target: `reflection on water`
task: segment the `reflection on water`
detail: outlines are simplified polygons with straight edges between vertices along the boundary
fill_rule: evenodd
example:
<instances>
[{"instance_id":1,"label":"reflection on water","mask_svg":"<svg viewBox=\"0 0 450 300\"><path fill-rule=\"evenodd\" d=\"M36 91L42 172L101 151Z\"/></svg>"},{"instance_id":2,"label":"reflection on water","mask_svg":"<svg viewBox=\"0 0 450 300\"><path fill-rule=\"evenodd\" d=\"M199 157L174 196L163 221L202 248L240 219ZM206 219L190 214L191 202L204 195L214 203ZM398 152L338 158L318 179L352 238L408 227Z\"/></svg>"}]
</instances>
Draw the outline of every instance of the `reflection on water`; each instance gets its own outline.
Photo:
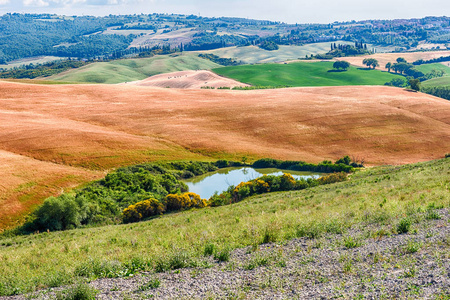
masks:
<instances>
[{"instance_id":1,"label":"reflection on water","mask_svg":"<svg viewBox=\"0 0 450 300\"><path fill-rule=\"evenodd\" d=\"M284 173L290 173L295 179L306 178L318 178L321 174L308 172L302 172L287 170L283 170L271 168L263 169L255 169L248 167L244 168L240 167L238 168L224 168L212 173L208 173L185 180L184 181L189 188L189 191L198 194L203 198L208 199L216 192L220 193L227 190L230 185L235 186L242 182L253 180L265 174L268 175L274 175L278 176Z\"/></svg>"}]
</instances>

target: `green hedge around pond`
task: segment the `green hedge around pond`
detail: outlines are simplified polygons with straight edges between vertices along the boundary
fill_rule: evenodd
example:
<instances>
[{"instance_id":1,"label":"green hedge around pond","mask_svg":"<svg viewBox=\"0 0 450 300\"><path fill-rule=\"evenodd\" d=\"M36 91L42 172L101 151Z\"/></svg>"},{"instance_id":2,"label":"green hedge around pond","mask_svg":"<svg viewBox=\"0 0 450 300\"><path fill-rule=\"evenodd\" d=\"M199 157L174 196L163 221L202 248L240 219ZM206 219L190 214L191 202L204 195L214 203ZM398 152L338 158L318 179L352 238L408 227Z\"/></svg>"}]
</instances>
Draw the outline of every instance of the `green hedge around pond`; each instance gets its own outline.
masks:
<instances>
[{"instance_id":1,"label":"green hedge around pond","mask_svg":"<svg viewBox=\"0 0 450 300\"><path fill-rule=\"evenodd\" d=\"M247 184L248 191L242 187L232 187L220 195L215 195L208 200L199 202L196 196L189 194L192 202L187 201L184 196L180 198L182 203L191 203L187 205L181 204L170 205L168 199L178 199L177 196L167 197L171 195L183 195L188 192L188 188L181 180L214 171L220 168L239 166L245 166L242 163L221 160L214 162L162 162L143 164L128 167L120 168L110 173L100 180L93 182L78 190L55 197L50 197L30 215L28 220L22 227L17 229L17 233L30 233L38 231L50 231L71 229L83 226L94 226L126 222L137 221L169 211L188 209L192 207L217 206L240 201L248 196L259 193L293 189L300 189L322 184L322 179L295 180L281 176L264 176L256 180L264 181L268 186L262 184L265 188L258 186L258 182ZM354 170L348 157L335 162L325 161L316 165L298 161L284 161L269 159L261 159L250 165L255 168L270 167L292 170L320 172L326 173L337 172L350 172ZM129 217L124 216L124 210L131 207L148 208L149 212L141 213L128 209ZM344 180L344 175L334 175ZM292 186L287 185L286 179L291 182Z\"/></svg>"}]
</instances>

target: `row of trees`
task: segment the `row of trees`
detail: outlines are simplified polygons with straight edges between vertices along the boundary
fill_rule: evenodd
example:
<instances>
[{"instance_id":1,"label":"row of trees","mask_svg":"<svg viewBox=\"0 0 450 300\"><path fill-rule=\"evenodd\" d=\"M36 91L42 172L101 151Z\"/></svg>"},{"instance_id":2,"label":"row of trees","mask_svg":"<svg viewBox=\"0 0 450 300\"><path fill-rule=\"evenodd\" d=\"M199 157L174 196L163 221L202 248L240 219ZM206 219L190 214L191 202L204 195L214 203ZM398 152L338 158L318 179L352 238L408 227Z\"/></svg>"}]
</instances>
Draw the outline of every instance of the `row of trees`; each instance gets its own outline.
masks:
<instances>
[{"instance_id":1,"label":"row of trees","mask_svg":"<svg viewBox=\"0 0 450 300\"><path fill-rule=\"evenodd\" d=\"M436 78L444 76L445 72L442 70L433 69L432 71L426 74L416 69L414 64L408 63L405 58L399 57L395 63L388 62L385 66L386 69L388 69L388 72L394 71L396 73L414 78L415 79L419 79L419 81L424 81L429 79Z\"/></svg>"}]
</instances>

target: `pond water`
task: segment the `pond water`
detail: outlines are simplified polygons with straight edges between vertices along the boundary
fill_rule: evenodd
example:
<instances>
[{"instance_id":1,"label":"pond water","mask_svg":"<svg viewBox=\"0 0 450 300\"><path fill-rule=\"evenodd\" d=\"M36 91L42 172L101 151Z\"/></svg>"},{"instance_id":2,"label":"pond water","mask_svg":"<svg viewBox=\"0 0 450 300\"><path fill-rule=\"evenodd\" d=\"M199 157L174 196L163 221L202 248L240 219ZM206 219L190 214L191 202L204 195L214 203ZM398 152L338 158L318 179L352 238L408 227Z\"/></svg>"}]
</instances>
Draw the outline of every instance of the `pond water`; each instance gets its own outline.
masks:
<instances>
[{"instance_id":1,"label":"pond water","mask_svg":"<svg viewBox=\"0 0 450 300\"><path fill-rule=\"evenodd\" d=\"M305 178L317 178L322 175L318 173L283 170L271 168L261 169L256 169L248 167L240 167L236 168L226 168L213 172L208 173L182 181L189 187L189 191L197 194L201 196L201 198L208 199L216 192L220 193L227 190L230 185L235 186L242 182L249 181L265 175L274 175L279 176L285 173L289 173L296 179Z\"/></svg>"}]
</instances>

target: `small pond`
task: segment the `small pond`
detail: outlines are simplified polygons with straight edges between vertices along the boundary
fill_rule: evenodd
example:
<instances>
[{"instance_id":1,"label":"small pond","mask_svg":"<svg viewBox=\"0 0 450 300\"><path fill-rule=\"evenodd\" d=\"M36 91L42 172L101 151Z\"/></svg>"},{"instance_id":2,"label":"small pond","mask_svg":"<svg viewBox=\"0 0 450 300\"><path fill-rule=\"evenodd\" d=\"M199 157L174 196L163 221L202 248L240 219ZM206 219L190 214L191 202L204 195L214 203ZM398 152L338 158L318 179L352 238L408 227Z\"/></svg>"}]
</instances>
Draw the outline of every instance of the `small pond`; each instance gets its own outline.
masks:
<instances>
[{"instance_id":1,"label":"small pond","mask_svg":"<svg viewBox=\"0 0 450 300\"><path fill-rule=\"evenodd\" d=\"M318 178L323 174L308 172L304 172L287 170L283 170L271 168L261 169L256 169L249 167L238 167L236 168L226 168L213 172L208 173L182 181L189 187L189 191L197 194L201 196L201 198L208 199L216 192L220 193L227 190L230 185L235 186L242 182L249 181L265 175L274 175L278 176L284 173L290 173L296 179L305 178Z\"/></svg>"}]
</instances>

